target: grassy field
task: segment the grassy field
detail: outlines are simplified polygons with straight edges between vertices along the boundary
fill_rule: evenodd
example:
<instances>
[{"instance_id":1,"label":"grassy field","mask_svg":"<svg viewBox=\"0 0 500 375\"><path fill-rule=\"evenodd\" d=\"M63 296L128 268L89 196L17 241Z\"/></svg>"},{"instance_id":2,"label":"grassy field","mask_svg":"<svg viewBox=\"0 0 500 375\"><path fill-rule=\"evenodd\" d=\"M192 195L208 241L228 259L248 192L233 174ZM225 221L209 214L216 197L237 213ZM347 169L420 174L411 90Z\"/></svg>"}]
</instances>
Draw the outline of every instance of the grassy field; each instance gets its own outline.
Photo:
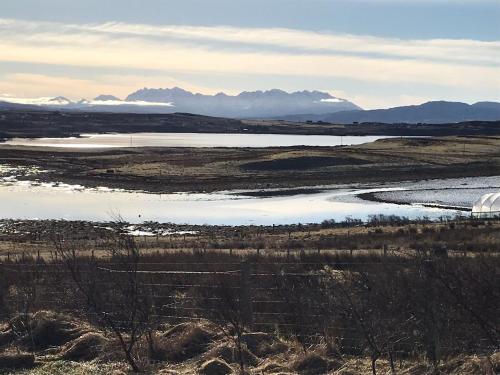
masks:
<instances>
[{"instance_id":1,"label":"grassy field","mask_svg":"<svg viewBox=\"0 0 500 375\"><path fill-rule=\"evenodd\" d=\"M385 245L389 253L415 255L418 250L433 249L446 246L450 254L459 256L480 254L487 252L500 252L500 223L494 220L486 222L466 219L448 222L411 222L397 217L384 223L383 218L364 225L356 222L346 223L337 223L325 222L321 224L281 226L207 226L148 223L134 226L135 230L153 234L146 236L137 236L136 243L141 250L147 253L173 253L181 251L210 251L238 255L265 254L286 256L287 252L297 256L302 252L328 254L350 254L359 255L382 254ZM9 256L14 259L24 256L40 256L48 260L54 247L54 233L65 233L68 240L78 243L79 251L89 256L92 252L98 257L107 253L106 244L115 231L123 231L125 226L109 223L28 220L24 221L2 220L0 224L0 260L5 260ZM186 234L174 234L178 232Z\"/></svg>"}]
</instances>

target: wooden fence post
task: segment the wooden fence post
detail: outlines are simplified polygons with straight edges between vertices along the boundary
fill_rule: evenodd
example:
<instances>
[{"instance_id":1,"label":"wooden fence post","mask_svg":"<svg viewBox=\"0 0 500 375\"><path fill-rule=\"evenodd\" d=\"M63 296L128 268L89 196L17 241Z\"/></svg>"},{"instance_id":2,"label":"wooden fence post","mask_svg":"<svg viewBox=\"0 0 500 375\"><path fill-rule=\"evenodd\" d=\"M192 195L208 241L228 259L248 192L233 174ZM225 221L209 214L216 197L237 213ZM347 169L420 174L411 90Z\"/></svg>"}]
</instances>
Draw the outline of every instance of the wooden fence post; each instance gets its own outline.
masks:
<instances>
[{"instance_id":1,"label":"wooden fence post","mask_svg":"<svg viewBox=\"0 0 500 375\"><path fill-rule=\"evenodd\" d=\"M244 261L241 265L241 302L241 311L243 320L245 324L250 328L253 324L253 313L251 291L251 278L252 274L250 262Z\"/></svg>"}]
</instances>

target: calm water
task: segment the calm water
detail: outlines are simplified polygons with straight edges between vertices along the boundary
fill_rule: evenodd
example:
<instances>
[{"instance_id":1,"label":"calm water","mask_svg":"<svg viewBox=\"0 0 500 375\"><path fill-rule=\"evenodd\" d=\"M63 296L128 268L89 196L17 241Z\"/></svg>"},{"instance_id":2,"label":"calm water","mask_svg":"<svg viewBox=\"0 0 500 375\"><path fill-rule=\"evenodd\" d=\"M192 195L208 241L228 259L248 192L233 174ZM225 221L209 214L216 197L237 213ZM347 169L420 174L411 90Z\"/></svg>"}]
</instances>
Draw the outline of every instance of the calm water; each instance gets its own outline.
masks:
<instances>
[{"instance_id":1,"label":"calm water","mask_svg":"<svg viewBox=\"0 0 500 375\"><path fill-rule=\"evenodd\" d=\"M498 190L500 177L489 177L423 181L412 183L389 184L354 188L342 187L329 187L324 191L312 194L265 198L251 198L228 192L223 192L208 194L152 194L102 189L85 189L79 186L40 184L36 184L5 178L0 183L0 217L22 219L28 218L106 221L115 219L118 215L132 223L150 221L198 224L278 224L320 222L326 219L342 220L348 217L364 219L373 214L393 214L407 216L411 218L426 216L434 218L444 215L452 215L457 211L448 209L424 207L417 203L435 203L457 206L471 207L473 201L485 192ZM401 199L410 196L414 205L404 205L370 202L359 199L356 195L365 192L377 192ZM439 203L432 200L433 192L439 192ZM423 193L427 199L423 202L417 200Z\"/></svg>"},{"instance_id":2,"label":"calm water","mask_svg":"<svg viewBox=\"0 0 500 375\"><path fill-rule=\"evenodd\" d=\"M37 138L33 139L23 138L14 138L2 144L11 145L39 146L52 147L81 148L136 147L275 147L298 146L326 146L353 145L371 142L383 138L391 138L387 136L343 136L299 135L267 134L212 134L190 133L136 133L132 134L85 134L78 138Z\"/></svg>"}]
</instances>

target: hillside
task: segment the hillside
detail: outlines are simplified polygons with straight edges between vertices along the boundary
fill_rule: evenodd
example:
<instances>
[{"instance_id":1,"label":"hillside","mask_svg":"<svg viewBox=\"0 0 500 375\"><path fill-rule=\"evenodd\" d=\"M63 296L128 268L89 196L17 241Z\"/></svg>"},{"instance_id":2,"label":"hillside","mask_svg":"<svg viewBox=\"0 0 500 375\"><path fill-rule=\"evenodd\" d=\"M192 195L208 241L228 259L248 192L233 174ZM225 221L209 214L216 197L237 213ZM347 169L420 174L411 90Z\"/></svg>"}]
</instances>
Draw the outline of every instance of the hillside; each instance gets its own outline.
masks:
<instances>
[{"instance_id":1,"label":"hillside","mask_svg":"<svg viewBox=\"0 0 500 375\"><path fill-rule=\"evenodd\" d=\"M445 123L469 121L491 121L500 120L500 103L492 102L480 102L470 105L465 103L440 101L435 101L417 105L397 107L388 109L366 110L345 111L321 115L308 114L289 116L285 116L281 119L292 121L321 121L337 123L371 122L390 123Z\"/></svg>"}]
</instances>

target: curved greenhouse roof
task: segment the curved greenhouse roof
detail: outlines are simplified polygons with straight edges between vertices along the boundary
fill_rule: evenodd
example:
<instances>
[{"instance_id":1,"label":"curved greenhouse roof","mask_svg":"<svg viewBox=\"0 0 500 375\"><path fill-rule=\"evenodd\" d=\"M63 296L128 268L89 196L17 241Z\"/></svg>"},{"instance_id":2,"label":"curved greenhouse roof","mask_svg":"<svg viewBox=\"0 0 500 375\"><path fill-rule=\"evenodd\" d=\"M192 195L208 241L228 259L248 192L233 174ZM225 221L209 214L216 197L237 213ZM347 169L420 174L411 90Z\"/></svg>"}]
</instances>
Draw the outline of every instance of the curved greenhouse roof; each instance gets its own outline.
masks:
<instances>
[{"instance_id":1,"label":"curved greenhouse roof","mask_svg":"<svg viewBox=\"0 0 500 375\"><path fill-rule=\"evenodd\" d=\"M495 193L489 193L484 195L480 198L474 203L472 211L473 215L480 217L491 217L500 216L500 192Z\"/></svg>"}]
</instances>

